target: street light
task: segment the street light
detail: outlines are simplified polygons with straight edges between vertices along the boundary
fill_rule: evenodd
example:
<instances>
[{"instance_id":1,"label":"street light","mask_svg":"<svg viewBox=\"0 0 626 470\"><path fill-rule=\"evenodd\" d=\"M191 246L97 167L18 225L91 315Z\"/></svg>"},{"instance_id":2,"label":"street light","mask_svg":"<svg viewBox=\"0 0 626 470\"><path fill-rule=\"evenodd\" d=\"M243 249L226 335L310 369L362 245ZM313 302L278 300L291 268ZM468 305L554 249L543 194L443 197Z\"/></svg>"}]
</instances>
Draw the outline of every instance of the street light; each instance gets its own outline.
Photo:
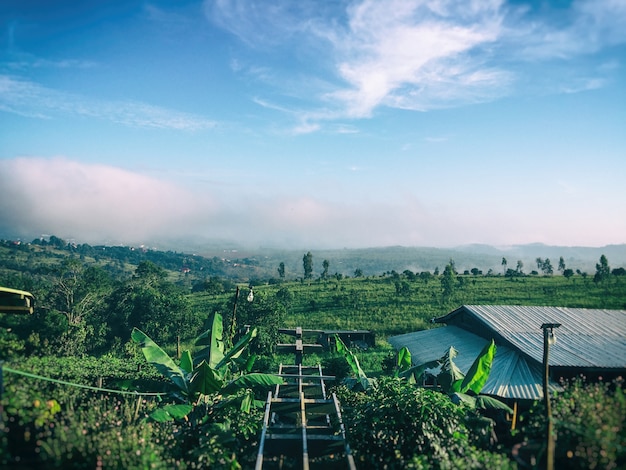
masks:
<instances>
[{"instance_id":1,"label":"street light","mask_svg":"<svg viewBox=\"0 0 626 470\"><path fill-rule=\"evenodd\" d=\"M546 427L546 441L547 443L546 470L554 470L554 443L553 428L550 398L548 390L549 378L549 347L556 343L556 336L554 330L562 325L558 323L545 323L540 326L543 331L543 363L544 369L543 390L544 400L546 411L547 422Z\"/></svg>"}]
</instances>

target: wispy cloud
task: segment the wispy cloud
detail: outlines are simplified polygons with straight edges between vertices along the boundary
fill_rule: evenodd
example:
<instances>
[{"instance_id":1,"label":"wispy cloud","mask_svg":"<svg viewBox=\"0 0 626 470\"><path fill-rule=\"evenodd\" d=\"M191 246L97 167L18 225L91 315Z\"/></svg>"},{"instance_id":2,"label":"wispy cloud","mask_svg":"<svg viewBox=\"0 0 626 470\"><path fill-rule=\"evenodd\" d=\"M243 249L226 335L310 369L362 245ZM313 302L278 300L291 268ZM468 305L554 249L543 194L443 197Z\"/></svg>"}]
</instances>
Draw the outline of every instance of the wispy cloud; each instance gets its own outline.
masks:
<instances>
[{"instance_id":1,"label":"wispy cloud","mask_svg":"<svg viewBox=\"0 0 626 470\"><path fill-rule=\"evenodd\" d=\"M32 81L5 75L0 75L0 110L25 116L50 119L57 115L64 115L85 116L105 120L132 127L167 129L194 131L216 127L215 122L202 117L140 102L132 101L106 101L93 99L79 95L48 88Z\"/></svg>"},{"instance_id":2,"label":"wispy cloud","mask_svg":"<svg viewBox=\"0 0 626 470\"><path fill-rule=\"evenodd\" d=\"M411 109L422 110L452 101L472 101L486 89L492 90L506 79L506 71L483 69L480 56L469 60L468 54L478 47L495 41L500 33L500 20L497 3L483 2L460 17L448 10L459 6L453 2L426 3L418 1L403 1L380 2L367 0L351 8L348 29L342 34L335 35L334 46L338 53L338 72L350 86L331 94L330 98L343 102L348 115L359 118L370 116L374 109L381 105Z\"/></svg>"},{"instance_id":3,"label":"wispy cloud","mask_svg":"<svg viewBox=\"0 0 626 470\"><path fill-rule=\"evenodd\" d=\"M45 68L74 69L84 69L98 67L97 63L93 61L73 59L50 60L42 58L26 57L23 54L20 59L9 61L4 64L8 69L15 70L38 69Z\"/></svg>"},{"instance_id":4,"label":"wispy cloud","mask_svg":"<svg viewBox=\"0 0 626 470\"><path fill-rule=\"evenodd\" d=\"M332 10L315 9L319 2L302 0L295 9L290 2L273 2L270 8L266 1L206 0L204 10L210 19L239 38L248 46L267 51L293 43L290 39L297 34L299 49L314 48L322 51L318 56L319 70L334 71L334 78L325 77L326 88L317 90L317 111L297 111L303 132L318 129L321 122L349 118L369 118L379 106L424 111L492 100L514 93L524 93L523 87L531 79L522 75L523 65L537 67L543 65L542 72L552 92L574 92L602 86L609 71L597 69L592 77L587 69L575 64L576 59L626 41L626 3L620 0L601 2L590 0L573 1L567 8L546 6L539 14L527 5L514 6L501 0L442 0L434 2L419 0L367 0L335 3ZM564 61L570 68L569 83L563 83L562 69L549 69L553 60ZM327 85L334 82L334 88L329 90Z\"/></svg>"}]
</instances>

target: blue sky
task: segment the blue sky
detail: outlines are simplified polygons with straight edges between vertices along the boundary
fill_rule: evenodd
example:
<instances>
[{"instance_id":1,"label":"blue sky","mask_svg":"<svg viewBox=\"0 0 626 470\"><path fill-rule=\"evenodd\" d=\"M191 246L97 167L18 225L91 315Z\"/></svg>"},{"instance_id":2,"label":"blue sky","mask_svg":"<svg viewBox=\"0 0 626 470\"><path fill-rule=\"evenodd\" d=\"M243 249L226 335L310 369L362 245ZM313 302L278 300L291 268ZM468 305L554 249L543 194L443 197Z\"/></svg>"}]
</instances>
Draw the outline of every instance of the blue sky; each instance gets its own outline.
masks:
<instances>
[{"instance_id":1,"label":"blue sky","mask_svg":"<svg viewBox=\"0 0 626 470\"><path fill-rule=\"evenodd\" d=\"M405 0L321 1L317 0L89 1L3 0L0 4L0 235L29 238L48 233L89 243L152 243L186 239L224 239L244 244L308 249L399 245L449 247L473 242L502 246L534 242L572 246L601 246L626 242L626 0L595 1Z\"/></svg>"}]
</instances>

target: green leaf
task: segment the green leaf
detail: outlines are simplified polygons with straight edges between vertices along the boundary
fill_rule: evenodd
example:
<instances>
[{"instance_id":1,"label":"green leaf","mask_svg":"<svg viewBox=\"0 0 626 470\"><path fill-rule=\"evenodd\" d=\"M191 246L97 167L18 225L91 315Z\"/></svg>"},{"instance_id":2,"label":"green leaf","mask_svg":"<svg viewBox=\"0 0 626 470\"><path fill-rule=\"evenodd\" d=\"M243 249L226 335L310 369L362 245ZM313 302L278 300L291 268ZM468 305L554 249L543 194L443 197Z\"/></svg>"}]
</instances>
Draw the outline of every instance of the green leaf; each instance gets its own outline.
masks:
<instances>
[{"instance_id":1,"label":"green leaf","mask_svg":"<svg viewBox=\"0 0 626 470\"><path fill-rule=\"evenodd\" d=\"M190 387L191 391L206 395L220 391L224 385L224 380L220 373L209 366L207 362L203 360L198 367L195 368L190 381Z\"/></svg>"},{"instance_id":2,"label":"green leaf","mask_svg":"<svg viewBox=\"0 0 626 470\"><path fill-rule=\"evenodd\" d=\"M175 419L168 413L162 408L158 408L149 415L150 419L154 421L162 423L165 422L172 421Z\"/></svg>"},{"instance_id":3,"label":"green leaf","mask_svg":"<svg viewBox=\"0 0 626 470\"><path fill-rule=\"evenodd\" d=\"M408 348L406 346L402 348L398 351L397 362L396 375L403 371L411 368L412 364L411 354Z\"/></svg>"},{"instance_id":4,"label":"green leaf","mask_svg":"<svg viewBox=\"0 0 626 470\"><path fill-rule=\"evenodd\" d=\"M359 363L358 359L345 345L339 336L335 334L335 341L337 352L341 353L345 358L352 370L353 374L357 376L359 379L363 378L367 378Z\"/></svg>"},{"instance_id":5,"label":"green leaf","mask_svg":"<svg viewBox=\"0 0 626 470\"><path fill-rule=\"evenodd\" d=\"M188 404L170 404L172 405L167 405L162 408L175 419L183 419L193 410L193 406Z\"/></svg>"},{"instance_id":6,"label":"green leaf","mask_svg":"<svg viewBox=\"0 0 626 470\"><path fill-rule=\"evenodd\" d=\"M199 362L203 360L207 361L209 365L213 368L223 359L224 355L223 321L222 315L217 312L213 312L211 319L211 328L195 339L195 345L204 345L209 346L199 351L195 358L195 362Z\"/></svg>"},{"instance_id":7,"label":"green leaf","mask_svg":"<svg viewBox=\"0 0 626 470\"><path fill-rule=\"evenodd\" d=\"M189 350L185 350L182 354L181 359L180 366L182 370L183 370L187 373L191 373L193 370L193 359Z\"/></svg>"},{"instance_id":8,"label":"green leaf","mask_svg":"<svg viewBox=\"0 0 626 470\"><path fill-rule=\"evenodd\" d=\"M243 351L257 335L257 329L253 328L241 338L239 340L222 358L215 366L216 369L219 369L223 367L235 358L239 357L239 356Z\"/></svg>"},{"instance_id":9,"label":"green leaf","mask_svg":"<svg viewBox=\"0 0 626 470\"><path fill-rule=\"evenodd\" d=\"M481 409L501 409L506 411L512 415L515 411L503 402L495 398L485 395L479 395L476 397L476 408Z\"/></svg>"},{"instance_id":10,"label":"green leaf","mask_svg":"<svg viewBox=\"0 0 626 470\"><path fill-rule=\"evenodd\" d=\"M488 379L496 352L496 346L494 341L492 338L491 342L484 346L478 357L476 358L462 382L458 391L465 393L469 391L479 394L484 386Z\"/></svg>"},{"instance_id":11,"label":"green leaf","mask_svg":"<svg viewBox=\"0 0 626 470\"><path fill-rule=\"evenodd\" d=\"M464 393L456 392L450 395L450 398L453 403L458 404L464 403L468 405L473 409L476 409L476 397L471 396Z\"/></svg>"},{"instance_id":12,"label":"green leaf","mask_svg":"<svg viewBox=\"0 0 626 470\"><path fill-rule=\"evenodd\" d=\"M259 373L251 373L243 375L232 381L224 388L223 393L232 393L240 389L260 387L265 388L277 385L285 384L283 378L273 374Z\"/></svg>"},{"instance_id":13,"label":"green leaf","mask_svg":"<svg viewBox=\"0 0 626 470\"><path fill-rule=\"evenodd\" d=\"M434 360L417 366L414 366L399 373L399 377L404 378L409 378L412 376L416 382L420 381L426 369L432 369L437 368L440 364L438 360Z\"/></svg>"},{"instance_id":14,"label":"green leaf","mask_svg":"<svg viewBox=\"0 0 626 470\"><path fill-rule=\"evenodd\" d=\"M249 393L246 393L241 402L240 407L240 411L244 412L245 413L249 413L251 409L253 403L254 397L253 393L250 390Z\"/></svg>"},{"instance_id":15,"label":"green leaf","mask_svg":"<svg viewBox=\"0 0 626 470\"><path fill-rule=\"evenodd\" d=\"M148 362L153 364L161 374L168 378L182 391L187 394L189 390L188 384L185 378L184 372L155 342L139 329L134 328L131 334L131 339L140 346L145 357Z\"/></svg>"},{"instance_id":16,"label":"green leaf","mask_svg":"<svg viewBox=\"0 0 626 470\"><path fill-rule=\"evenodd\" d=\"M455 348L451 346L441 358L439 359L442 369L437 378L438 382L445 393L458 392L464 376L462 372L456 365L453 360L457 356L457 352Z\"/></svg>"},{"instance_id":17,"label":"green leaf","mask_svg":"<svg viewBox=\"0 0 626 470\"><path fill-rule=\"evenodd\" d=\"M176 419L182 419L186 417L193 409L193 405L183 404L170 404L159 408L154 411L149 415L152 420L159 422L165 422L172 421Z\"/></svg>"}]
</instances>

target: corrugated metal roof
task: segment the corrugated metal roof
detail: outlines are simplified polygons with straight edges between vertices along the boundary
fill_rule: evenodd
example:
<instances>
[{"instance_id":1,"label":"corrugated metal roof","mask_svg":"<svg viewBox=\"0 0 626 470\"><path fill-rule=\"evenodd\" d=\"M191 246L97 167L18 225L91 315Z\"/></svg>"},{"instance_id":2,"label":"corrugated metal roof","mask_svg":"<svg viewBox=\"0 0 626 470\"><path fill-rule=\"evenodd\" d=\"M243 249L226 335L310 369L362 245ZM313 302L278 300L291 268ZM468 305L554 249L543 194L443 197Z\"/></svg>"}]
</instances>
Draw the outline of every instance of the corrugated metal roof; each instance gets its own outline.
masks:
<instances>
[{"instance_id":1,"label":"corrugated metal roof","mask_svg":"<svg viewBox=\"0 0 626 470\"><path fill-rule=\"evenodd\" d=\"M417 365L438 359L444 355L451 345L457 350L458 354L454 361L461 371L466 373L485 345L485 339L455 326L448 326L439 328L395 336L389 338L390 344L398 350L406 346L411 353L413 365ZM481 393L512 399L528 399L537 400L543 397L542 387L543 377L541 368L516 351L504 345L497 345L497 349L489 378ZM551 383L550 388L554 391L560 388L557 384Z\"/></svg>"},{"instance_id":2,"label":"corrugated metal roof","mask_svg":"<svg viewBox=\"0 0 626 470\"><path fill-rule=\"evenodd\" d=\"M540 327L544 323L561 323L560 327L555 330L557 341L550 348L549 366L560 367L606 368L626 368L626 310L611 310L553 307L521 306L465 305L445 316L435 320L439 323L446 323L456 315L466 312L473 316L487 328L499 334L512 347L529 356L540 364L543 360L543 333Z\"/></svg>"}]
</instances>

